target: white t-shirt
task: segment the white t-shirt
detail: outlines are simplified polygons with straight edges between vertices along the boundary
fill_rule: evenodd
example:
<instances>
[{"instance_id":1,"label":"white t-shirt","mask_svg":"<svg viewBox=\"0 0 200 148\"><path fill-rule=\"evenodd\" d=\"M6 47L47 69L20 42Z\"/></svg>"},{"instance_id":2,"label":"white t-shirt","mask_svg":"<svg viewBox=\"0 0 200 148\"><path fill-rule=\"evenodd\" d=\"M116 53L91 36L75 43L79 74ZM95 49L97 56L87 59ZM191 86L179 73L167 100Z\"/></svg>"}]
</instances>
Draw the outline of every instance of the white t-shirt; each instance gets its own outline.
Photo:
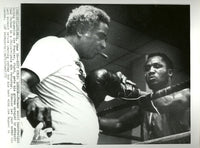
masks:
<instances>
[{"instance_id":1,"label":"white t-shirt","mask_svg":"<svg viewBox=\"0 0 200 148\"><path fill-rule=\"evenodd\" d=\"M50 36L42 39L35 43L27 57L22 67L30 69L38 75L40 79L40 83L36 87L35 93L40 97L43 102L51 108L52 120L52 124L55 129L52 136L48 139L52 143L72 143L93 144L97 144L99 129L98 118L96 115L96 111L93 104L86 94L82 88L84 83L81 79L81 76L86 77L85 70L83 64L79 61L79 57L77 53L73 47L68 43L66 39Z\"/></svg>"}]
</instances>

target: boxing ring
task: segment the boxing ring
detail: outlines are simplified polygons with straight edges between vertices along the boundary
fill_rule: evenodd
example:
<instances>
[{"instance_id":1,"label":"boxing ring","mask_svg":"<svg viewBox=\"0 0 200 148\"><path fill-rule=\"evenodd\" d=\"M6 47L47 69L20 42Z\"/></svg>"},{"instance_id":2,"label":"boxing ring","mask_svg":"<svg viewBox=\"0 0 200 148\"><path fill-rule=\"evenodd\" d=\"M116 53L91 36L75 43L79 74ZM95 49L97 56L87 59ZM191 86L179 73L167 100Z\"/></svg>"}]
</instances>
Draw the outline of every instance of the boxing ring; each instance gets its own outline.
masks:
<instances>
[{"instance_id":1,"label":"boxing ring","mask_svg":"<svg viewBox=\"0 0 200 148\"><path fill-rule=\"evenodd\" d=\"M144 141L144 136L143 138L141 133L140 136L128 135L124 135L111 133L107 133L100 131L100 134L103 135L126 139L133 142L130 143L133 144L173 144L181 143L180 141L184 141L183 143L187 143L187 144L191 142L191 132L189 131L184 132L159 138ZM167 88L161 90L154 94L149 94L143 98L140 97L139 99L150 99L152 100L181 90L188 87L191 84L189 83L191 82L187 81ZM131 99L127 100L121 100L123 103L120 105L113 106L107 107L106 108L102 110L97 112L98 116L104 116L107 114L115 112L119 110L126 109L126 108L134 106L136 104L138 104L138 98L134 99L134 97L131 101ZM31 139L26 139L29 137L31 138L30 133L33 133L33 130L30 126L31 131L29 130L24 129L24 131L28 131L24 135L25 139L24 137L25 142L22 143L30 143ZM29 126L28 121L26 121Z\"/></svg>"},{"instance_id":2,"label":"boxing ring","mask_svg":"<svg viewBox=\"0 0 200 148\"><path fill-rule=\"evenodd\" d=\"M191 141L191 131L186 131L184 132L171 135L153 139L144 141L144 136L143 138L141 133L140 136L128 135L124 135L112 133L106 133L101 131L100 133L107 136L112 136L112 137L128 139L128 140L133 141L132 144L179 144L184 143L189 144ZM149 95L142 97L144 98L138 98L141 99L147 98L152 100L168 95L178 91L182 90L186 88L189 88L190 84L190 81L186 81L179 84L174 85L164 89L159 90L157 93L153 94L147 94ZM137 98L135 99L136 98L132 99L126 100L122 100L123 102L121 105L117 105L108 107L98 112L98 116L104 116L107 114L115 112L135 105L138 100Z\"/></svg>"}]
</instances>

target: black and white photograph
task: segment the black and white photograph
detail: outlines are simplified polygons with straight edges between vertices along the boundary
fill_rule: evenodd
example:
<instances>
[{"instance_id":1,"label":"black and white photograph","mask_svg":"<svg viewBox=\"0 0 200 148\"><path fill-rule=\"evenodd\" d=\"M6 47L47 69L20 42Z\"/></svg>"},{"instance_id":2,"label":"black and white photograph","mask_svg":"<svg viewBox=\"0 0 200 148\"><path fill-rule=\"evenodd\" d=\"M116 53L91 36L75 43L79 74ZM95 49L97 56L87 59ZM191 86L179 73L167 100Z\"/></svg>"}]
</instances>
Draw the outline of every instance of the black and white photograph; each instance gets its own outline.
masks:
<instances>
[{"instance_id":1,"label":"black and white photograph","mask_svg":"<svg viewBox=\"0 0 200 148\"><path fill-rule=\"evenodd\" d=\"M122 1L104 0L96 0L92 1L84 0L73 1L69 0L0 0L0 106L0 129L0 140L2 147L14 148L41 147L77 147L92 148L101 147L146 148L150 147L159 148L200 148L200 106L199 95L200 71L199 67L200 59L199 47L200 29L200 2L196 0L126 0Z\"/></svg>"},{"instance_id":2,"label":"black and white photograph","mask_svg":"<svg viewBox=\"0 0 200 148\"><path fill-rule=\"evenodd\" d=\"M21 3L21 98L22 116L21 141L27 144L36 145L54 145L129 144L191 144L190 89L190 5L180 5L176 4L172 5L156 4L25 4Z\"/></svg>"}]
</instances>

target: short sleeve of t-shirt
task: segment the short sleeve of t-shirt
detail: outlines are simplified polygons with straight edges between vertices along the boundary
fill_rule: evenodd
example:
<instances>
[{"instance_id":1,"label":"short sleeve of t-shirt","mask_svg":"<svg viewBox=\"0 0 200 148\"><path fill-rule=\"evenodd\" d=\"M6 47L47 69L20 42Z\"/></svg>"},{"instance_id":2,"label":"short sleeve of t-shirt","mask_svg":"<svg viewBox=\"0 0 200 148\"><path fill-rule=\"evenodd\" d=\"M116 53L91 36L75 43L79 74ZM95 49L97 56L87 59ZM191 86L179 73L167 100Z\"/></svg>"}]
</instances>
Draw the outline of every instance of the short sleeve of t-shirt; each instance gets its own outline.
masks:
<instances>
[{"instance_id":1,"label":"short sleeve of t-shirt","mask_svg":"<svg viewBox=\"0 0 200 148\"><path fill-rule=\"evenodd\" d=\"M26 68L36 73L40 79L41 80L42 80L49 75L54 72L66 65L80 58L72 46L68 43L66 39L62 38L54 37L55 36L50 36L41 39L35 43L27 56L22 66L22 68Z\"/></svg>"}]
</instances>

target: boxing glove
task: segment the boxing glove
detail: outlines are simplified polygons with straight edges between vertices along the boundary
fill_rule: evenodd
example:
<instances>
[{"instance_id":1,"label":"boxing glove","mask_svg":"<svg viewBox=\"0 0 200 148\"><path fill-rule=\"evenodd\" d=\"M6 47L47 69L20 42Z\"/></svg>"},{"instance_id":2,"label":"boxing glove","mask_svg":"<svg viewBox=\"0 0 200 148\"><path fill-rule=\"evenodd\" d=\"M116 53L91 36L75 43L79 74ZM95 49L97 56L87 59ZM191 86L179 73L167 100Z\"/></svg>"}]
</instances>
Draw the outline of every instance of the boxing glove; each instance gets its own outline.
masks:
<instances>
[{"instance_id":1,"label":"boxing glove","mask_svg":"<svg viewBox=\"0 0 200 148\"><path fill-rule=\"evenodd\" d=\"M104 101L106 95L108 95L114 97L118 97L135 98L139 96L139 89L132 83L127 83L131 81L122 82L122 80L117 74L107 71L109 70L104 69L100 69L93 72L88 75L87 76L85 81L86 91L88 95L93 101L95 105L96 106L97 106L103 101Z\"/></svg>"}]
</instances>

